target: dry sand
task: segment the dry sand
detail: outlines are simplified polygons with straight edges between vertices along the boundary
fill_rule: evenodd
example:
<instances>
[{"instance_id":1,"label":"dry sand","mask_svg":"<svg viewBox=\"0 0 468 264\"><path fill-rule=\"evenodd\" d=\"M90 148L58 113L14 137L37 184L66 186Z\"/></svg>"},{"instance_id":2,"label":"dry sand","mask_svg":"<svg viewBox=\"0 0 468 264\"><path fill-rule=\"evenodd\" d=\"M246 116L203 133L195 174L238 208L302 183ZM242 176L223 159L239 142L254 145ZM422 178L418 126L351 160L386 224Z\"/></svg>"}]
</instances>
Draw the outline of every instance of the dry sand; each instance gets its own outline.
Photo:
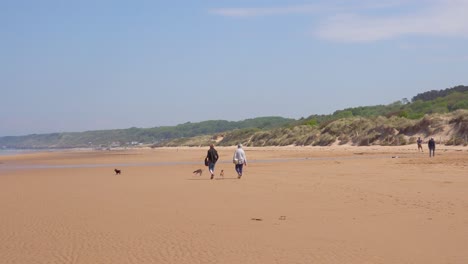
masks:
<instances>
[{"instance_id":1,"label":"dry sand","mask_svg":"<svg viewBox=\"0 0 468 264\"><path fill-rule=\"evenodd\" d=\"M217 148L222 159L215 169L225 171L224 179L209 180L209 174L202 164L207 148L180 148L109 151L76 151L0 156L0 264L20 263L114 263L286 263L435 263L468 263L468 148L439 146L435 158L428 158L428 152L418 153L415 146L400 147L311 147L245 148L249 163L241 180L237 180L231 160L235 148ZM204 168L203 176L192 176L192 170ZM122 175L114 175L113 168L122 169Z\"/></svg>"}]
</instances>

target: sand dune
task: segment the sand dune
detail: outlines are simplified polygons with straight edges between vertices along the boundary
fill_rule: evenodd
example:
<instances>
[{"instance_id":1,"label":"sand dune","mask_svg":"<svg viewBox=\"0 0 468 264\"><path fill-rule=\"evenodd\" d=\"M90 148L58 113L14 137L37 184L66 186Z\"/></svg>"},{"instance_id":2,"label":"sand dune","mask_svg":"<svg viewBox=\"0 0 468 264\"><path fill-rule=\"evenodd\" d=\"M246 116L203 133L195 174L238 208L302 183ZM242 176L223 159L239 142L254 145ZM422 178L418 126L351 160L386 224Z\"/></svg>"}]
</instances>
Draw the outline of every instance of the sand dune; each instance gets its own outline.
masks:
<instances>
[{"instance_id":1,"label":"sand dune","mask_svg":"<svg viewBox=\"0 0 468 264\"><path fill-rule=\"evenodd\" d=\"M468 263L468 173L468 148L439 146L435 158L429 158L427 151L419 154L415 146L397 147L307 147L245 148L249 161L242 180L237 180L231 160L234 148L218 148L221 158L215 169L225 171L224 179L218 176L212 181L203 165L206 148L172 148L111 151L67 151L56 153L39 153L0 157L0 263L129 263L365 263ZM205 169L203 176L193 176L192 171L199 168ZM113 173L115 166L123 170L121 176Z\"/></svg>"}]
</instances>

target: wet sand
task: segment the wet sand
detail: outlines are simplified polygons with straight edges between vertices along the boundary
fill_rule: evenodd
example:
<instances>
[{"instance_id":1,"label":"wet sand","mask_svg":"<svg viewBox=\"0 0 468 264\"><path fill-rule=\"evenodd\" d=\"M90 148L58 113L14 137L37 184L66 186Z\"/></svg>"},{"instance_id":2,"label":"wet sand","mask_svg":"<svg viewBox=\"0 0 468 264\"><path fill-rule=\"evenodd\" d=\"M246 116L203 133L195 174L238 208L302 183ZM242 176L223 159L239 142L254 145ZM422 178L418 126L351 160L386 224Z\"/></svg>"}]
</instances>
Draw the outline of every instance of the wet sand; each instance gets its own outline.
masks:
<instances>
[{"instance_id":1,"label":"wet sand","mask_svg":"<svg viewBox=\"0 0 468 264\"><path fill-rule=\"evenodd\" d=\"M24 154L17 156L0 156L0 263L197 263L435 263L468 263L468 147L438 147L435 158L428 158L428 152L418 153L416 146L388 147L342 147L308 147L245 148L249 162L242 179L237 180L231 159L235 148L217 148L221 157L214 180L209 180L209 174L203 164L207 148L173 148L108 151L72 151ZM205 171L202 176L193 176L192 171L201 168ZM122 175L114 175L114 167L122 170ZM219 176L220 169L224 169L224 179Z\"/></svg>"}]
</instances>

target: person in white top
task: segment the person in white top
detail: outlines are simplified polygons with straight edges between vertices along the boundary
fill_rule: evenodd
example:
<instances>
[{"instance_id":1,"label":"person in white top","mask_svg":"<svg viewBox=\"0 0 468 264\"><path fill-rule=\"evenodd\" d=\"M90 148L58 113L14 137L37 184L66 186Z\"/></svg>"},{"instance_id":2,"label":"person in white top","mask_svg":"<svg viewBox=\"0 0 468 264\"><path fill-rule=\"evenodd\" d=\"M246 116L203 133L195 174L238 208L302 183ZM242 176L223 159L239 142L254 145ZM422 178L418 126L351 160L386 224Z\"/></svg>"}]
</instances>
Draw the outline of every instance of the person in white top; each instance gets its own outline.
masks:
<instances>
[{"instance_id":1,"label":"person in white top","mask_svg":"<svg viewBox=\"0 0 468 264\"><path fill-rule=\"evenodd\" d=\"M233 158L233 162L235 165L235 169L238 175L238 179L240 179L242 176L243 165L247 166L247 161L245 153L243 149L242 148L242 144L238 144L238 147L235 152Z\"/></svg>"}]
</instances>

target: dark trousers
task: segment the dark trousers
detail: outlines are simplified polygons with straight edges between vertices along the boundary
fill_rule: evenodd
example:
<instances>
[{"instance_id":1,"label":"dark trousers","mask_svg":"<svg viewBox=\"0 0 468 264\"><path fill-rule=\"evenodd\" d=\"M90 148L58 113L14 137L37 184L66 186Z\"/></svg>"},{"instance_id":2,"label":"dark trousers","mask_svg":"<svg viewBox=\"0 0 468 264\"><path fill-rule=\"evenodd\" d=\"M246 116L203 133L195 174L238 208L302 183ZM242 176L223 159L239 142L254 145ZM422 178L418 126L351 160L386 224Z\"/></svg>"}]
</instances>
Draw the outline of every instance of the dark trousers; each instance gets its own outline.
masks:
<instances>
[{"instance_id":1,"label":"dark trousers","mask_svg":"<svg viewBox=\"0 0 468 264\"><path fill-rule=\"evenodd\" d=\"M235 169L239 176L243 175L242 174L243 166L243 164L236 164L235 167Z\"/></svg>"},{"instance_id":2,"label":"dark trousers","mask_svg":"<svg viewBox=\"0 0 468 264\"><path fill-rule=\"evenodd\" d=\"M209 167L208 165L210 171L214 172L215 167L215 163L210 161L209 163Z\"/></svg>"},{"instance_id":3,"label":"dark trousers","mask_svg":"<svg viewBox=\"0 0 468 264\"><path fill-rule=\"evenodd\" d=\"M429 156L432 157L430 156L434 157L435 155L435 148L430 148L429 151Z\"/></svg>"}]
</instances>

